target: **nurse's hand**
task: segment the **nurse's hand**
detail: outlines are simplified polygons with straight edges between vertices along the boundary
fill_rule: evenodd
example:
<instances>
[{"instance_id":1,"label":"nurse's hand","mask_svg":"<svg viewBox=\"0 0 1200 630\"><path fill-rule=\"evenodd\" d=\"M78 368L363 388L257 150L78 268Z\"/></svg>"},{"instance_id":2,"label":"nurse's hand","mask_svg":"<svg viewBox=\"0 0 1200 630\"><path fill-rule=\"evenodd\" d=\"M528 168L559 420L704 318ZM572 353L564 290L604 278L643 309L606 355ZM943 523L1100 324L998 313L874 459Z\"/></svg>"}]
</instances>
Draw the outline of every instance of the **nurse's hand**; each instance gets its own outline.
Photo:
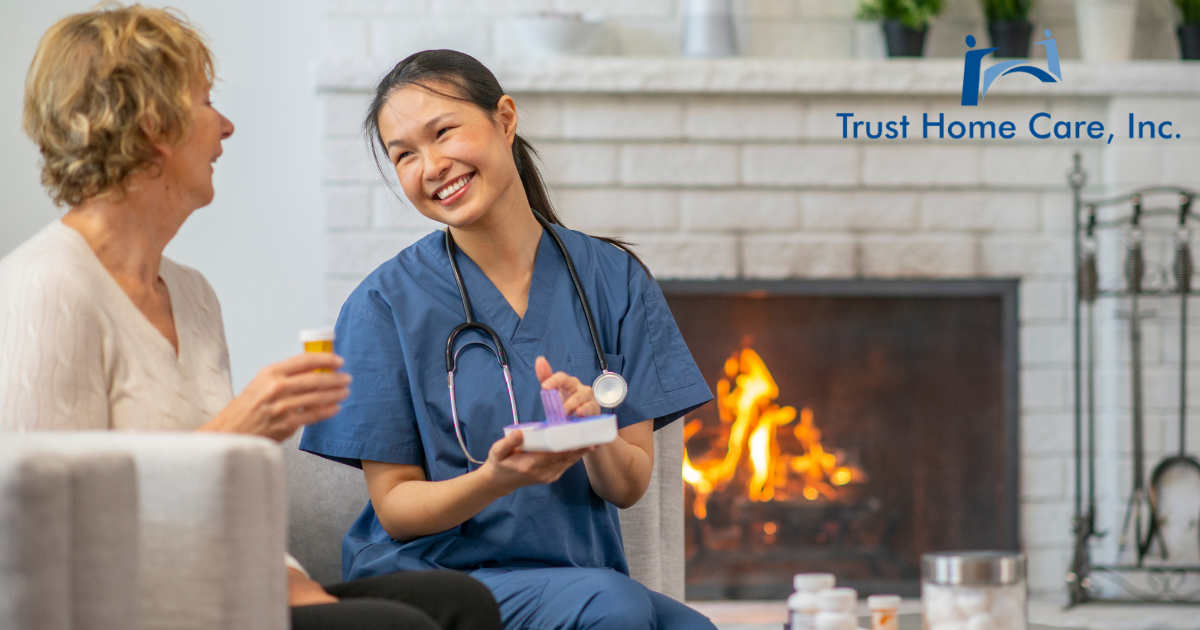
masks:
<instances>
[{"instance_id":1,"label":"nurse's hand","mask_svg":"<svg viewBox=\"0 0 1200 630\"><path fill-rule=\"evenodd\" d=\"M563 399L563 406L565 414L584 417L600 414L600 408L594 397L593 389L588 385L583 384L579 378L560 371L554 373L546 357L538 357L535 363L535 373L543 389L558 389Z\"/></svg>"},{"instance_id":2,"label":"nurse's hand","mask_svg":"<svg viewBox=\"0 0 1200 630\"><path fill-rule=\"evenodd\" d=\"M336 372L344 363L343 358L331 353L304 353L263 368L247 386L244 391L199 430L265 436L280 442L288 439L301 427L334 416L340 409L339 403L349 396L350 375Z\"/></svg>"},{"instance_id":3,"label":"nurse's hand","mask_svg":"<svg viewBox=\"0 0 1200 630\"><path fill-rule=\"evenodd\" d=\"M533 485L551 483L559 479L563 473L577 462L595 447L557 453L537 452L526 452L519 449L524 439L520 431L513 431L493 444L489 451L487 460L479 470L486 473L495 487L501 491L501 495L505 495L521 487Z\"/></svg>"}]
</instances>

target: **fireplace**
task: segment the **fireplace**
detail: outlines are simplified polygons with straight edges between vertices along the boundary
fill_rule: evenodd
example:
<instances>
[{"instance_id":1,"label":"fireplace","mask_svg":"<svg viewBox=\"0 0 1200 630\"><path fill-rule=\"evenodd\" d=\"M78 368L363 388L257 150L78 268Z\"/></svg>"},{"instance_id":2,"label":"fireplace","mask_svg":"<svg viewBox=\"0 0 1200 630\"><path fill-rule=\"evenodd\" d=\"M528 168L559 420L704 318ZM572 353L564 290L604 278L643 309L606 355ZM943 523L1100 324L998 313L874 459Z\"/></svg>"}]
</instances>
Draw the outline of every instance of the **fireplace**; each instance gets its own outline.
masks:
<instances>
[{"instance_id":1,"label":"fireplace","mask_svg":"<svg viewBox=\"0 0 1200 630\"><path fill-rule=\"evenodd\" d=\"M685 418L686 587L688 599L778 599L790 594L792 574L827 570L863 593L919 594L919 556L929 550L1018 548L1017 280L877 281L736 281L667 281L661 284L686 342L718 399Z\"/></svg>"}]
</instances>

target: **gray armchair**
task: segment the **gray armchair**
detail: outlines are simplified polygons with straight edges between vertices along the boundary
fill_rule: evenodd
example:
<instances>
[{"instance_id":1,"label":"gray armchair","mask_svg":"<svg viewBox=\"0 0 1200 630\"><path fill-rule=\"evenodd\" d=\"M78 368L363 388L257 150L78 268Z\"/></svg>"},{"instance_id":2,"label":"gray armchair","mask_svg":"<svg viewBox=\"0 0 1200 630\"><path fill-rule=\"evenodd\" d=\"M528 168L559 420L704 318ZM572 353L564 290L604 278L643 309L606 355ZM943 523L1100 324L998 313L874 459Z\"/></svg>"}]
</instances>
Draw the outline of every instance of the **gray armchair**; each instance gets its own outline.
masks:
<instances>
[{"instance_id":1,"label":"gray armchair","mask_svg":"<svg viewBox=\"0 0 1200 630\"><path fill-rule=\"evenodd\" d=\"M348 528L369 499L361 471L297 450L298 436L283 445L289 492L289 549L317 581L327 583L341 581L341 540ZM676 422L655 433L655 465L649 489L638 505L621 512L622 537L632 577L648 587L682 601L684 593L683 556L682 422Z\"/></svg>"}]
</instances>

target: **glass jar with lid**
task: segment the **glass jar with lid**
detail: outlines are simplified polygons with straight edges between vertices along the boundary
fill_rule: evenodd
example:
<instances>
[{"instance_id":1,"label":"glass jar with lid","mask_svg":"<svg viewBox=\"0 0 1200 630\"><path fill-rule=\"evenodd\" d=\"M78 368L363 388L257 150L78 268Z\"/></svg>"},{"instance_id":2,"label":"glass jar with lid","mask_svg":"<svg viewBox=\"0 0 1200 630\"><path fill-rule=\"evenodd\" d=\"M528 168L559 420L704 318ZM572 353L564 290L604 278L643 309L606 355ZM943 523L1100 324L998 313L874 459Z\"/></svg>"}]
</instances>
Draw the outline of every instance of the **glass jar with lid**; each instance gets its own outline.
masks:
<instances>
[{"instance_id":1,"label":"glass jar with lid","mask_svg":"<svg viewBox=\"0 0 1200 630\"><path fill-rule=\"evenodd\" d=\"M1027 623L1027 596L1026 563L1024 556L1017 553L993 551L926 553L922 558L922 604L924 630L1025 630Z\"/></svg>"}]
</instances>

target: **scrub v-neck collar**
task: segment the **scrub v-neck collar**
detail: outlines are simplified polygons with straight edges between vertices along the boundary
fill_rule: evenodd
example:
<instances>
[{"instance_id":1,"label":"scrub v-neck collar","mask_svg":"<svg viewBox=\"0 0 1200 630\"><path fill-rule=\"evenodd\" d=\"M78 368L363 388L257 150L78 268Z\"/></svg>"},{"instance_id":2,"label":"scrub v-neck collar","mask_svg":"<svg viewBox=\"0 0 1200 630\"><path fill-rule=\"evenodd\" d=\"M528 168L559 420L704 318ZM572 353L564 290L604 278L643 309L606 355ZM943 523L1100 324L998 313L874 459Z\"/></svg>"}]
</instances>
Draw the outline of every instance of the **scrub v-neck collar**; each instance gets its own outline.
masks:
<instances>
[{"instance_id":1,"label":"scrub v-neck collar","mask_svg":"<svg viewBox=\"0 0 1200 630\"><path fill-rule=\"evenodd\" d=\"M502 293L475 262L461 250L457 248L457 259L477 317L492 326L498 334L527 366L532 367L544 341L559 278L565 265L555 244L544 229L539 241L524 319L519 317Z\"/></svg>"}]
</instances>

